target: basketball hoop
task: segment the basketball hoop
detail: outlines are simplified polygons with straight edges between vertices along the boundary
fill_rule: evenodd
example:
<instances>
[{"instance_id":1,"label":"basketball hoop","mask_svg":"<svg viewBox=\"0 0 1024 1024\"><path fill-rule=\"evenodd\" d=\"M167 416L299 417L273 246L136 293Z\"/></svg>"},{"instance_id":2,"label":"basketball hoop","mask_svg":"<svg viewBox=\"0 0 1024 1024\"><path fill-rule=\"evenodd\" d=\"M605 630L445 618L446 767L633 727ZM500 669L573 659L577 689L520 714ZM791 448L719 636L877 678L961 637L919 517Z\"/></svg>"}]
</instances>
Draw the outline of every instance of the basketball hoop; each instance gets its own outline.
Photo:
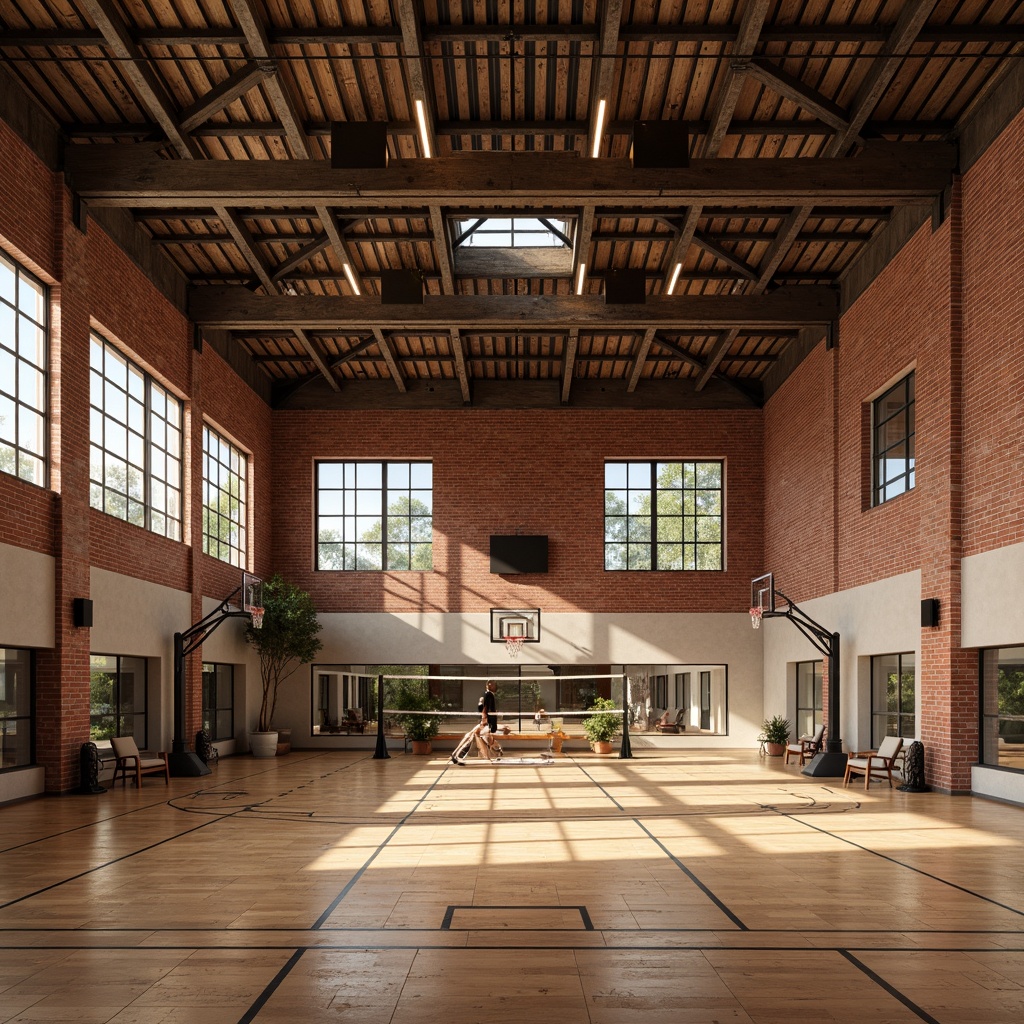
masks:
<instances>
[{"instance_id":1,"label":"basketball hoop","mask_svg":"<svg viewBox=\"0 0 1024 1024\"><path fill-rule=\"evenodd\" d=\"M260 606L255 606L250 610L252 626L255 629L262 629L265 608Z\"/></svg>"},{"instance_id":2,"label":"basketball hoop","mask_svg":"<svg viewBox=\"0 0 1024 1024\"><path fill-rule=\"evenodd\" d=\"M749 612L751 617L752 625L755 630L759 628L760 626L763 613L763 607L759 605L750 606Z\"/></svg>"},{"instance_id":3,"label":"basketball hoop","mask_svg":"<svg viewBox=\"0 0 1024 1024\"><path fill-rule=\"evenodd\" d=\"M509 657L513 659L518 658L521 652L525 640L525 636L506 635L504 639Z\"/></svg>"}]
</instances>

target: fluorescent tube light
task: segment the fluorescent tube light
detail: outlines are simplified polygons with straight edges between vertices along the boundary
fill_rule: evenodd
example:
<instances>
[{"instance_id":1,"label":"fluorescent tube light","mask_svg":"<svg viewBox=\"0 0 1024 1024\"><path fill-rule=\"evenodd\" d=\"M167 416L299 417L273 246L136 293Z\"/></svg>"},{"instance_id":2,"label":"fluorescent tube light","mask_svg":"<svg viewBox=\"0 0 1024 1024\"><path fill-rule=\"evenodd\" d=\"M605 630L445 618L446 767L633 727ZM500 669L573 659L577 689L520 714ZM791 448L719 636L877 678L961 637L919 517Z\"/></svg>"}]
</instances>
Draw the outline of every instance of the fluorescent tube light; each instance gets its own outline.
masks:
<instances>
[{"instance_id":1,"label":"fluorescent tube light","mask_svg":"<svg viewBox=\"0 0 1024 1024\"><path fill-rule=\"evenodd\" d=\"M358 284L352 269L349 263L343 263L343 270L354 292L357 296L361 294Z\"/></svg>"},{"instance_id":2,"label":"fluorescent tube light","mask_svg":"<svg viewBox=\"0 0 1024 1024\"><path fill-rule=\"evenodd\" d=\"M579 265L576 290L577 296L582 294L585 281L586 264L581 262Z\"/></svg>"},{"instance_id":3,"label":"fluorescent tube light","mask_svg":"<svg viewBox=\"0 0 1024 1024\"><path fill-rule=\"evenodd\" d=\"M427 158L431 158L431 152L430 139L427 128L426 116L424 104L422 100L418 99L415 102L415 108L424 155Z\"/></svg>"},{"instance_id":4,"label":"fluorescent tube light","mask_svg":"<svg viewBox=\"0 0 1024 1024\"><path fill-rule=\"evenodd\" d=\"M681 272L682 266L681 262L677 263L673 271L667 291L667 295L673 295L675 287Z\"/></svg>"},{"instance_id":5,"label":"fluorescent tube light","mask_svg":"<svg viewBox=\"0 0 1024 1024\"><path fill-rule=\"evenodd\" d=\"M592 157L596 159L599 155L605 115L606 109L606 100L602 98L599 102L594 132L594 137L592 151Z\"/></svg>"}]
</instances>

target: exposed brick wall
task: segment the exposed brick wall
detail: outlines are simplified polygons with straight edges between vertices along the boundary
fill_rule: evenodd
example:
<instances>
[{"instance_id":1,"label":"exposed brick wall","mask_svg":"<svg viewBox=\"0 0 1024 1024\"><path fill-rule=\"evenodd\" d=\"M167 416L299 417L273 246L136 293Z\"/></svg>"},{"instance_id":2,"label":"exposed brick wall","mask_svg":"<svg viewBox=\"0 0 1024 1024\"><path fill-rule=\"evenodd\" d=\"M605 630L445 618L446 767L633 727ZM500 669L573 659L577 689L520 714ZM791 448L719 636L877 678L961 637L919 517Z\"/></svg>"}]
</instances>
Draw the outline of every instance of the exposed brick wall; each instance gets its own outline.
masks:
<instances>
[{"instance_id":1,"label":"exposed brick wall","mask_svg":"<svg viewBox=\"0 0 1024 1024\"><path fill-rule=\"evenodd\" d=\"M796 601L834 591L833 566L834 538L833 380L836 352L828 352L821 343L809 355L778 394L766 406L764 413L764 466L765 488L764 517L765 553L764 570L776 573L776 586Z\"/></svg>"},{"instance_id":2,"label":"exposed brick wall","mask_svg":"<svg viewBox=\"0 0 1024 1024\"><path fill-rule=\"evenodd\" d=\"M57 224L54 215L55 177L5 123L0 122L0 236L16 258L47 277L50 282L56 279L55 264L57 245L55 231Z\"/></svg>"},{"instance_id":3,"label":"exposed brick wall","mask_svg":"<svg viewBox=\"0 0 1024 1024\"><path fill-rule=\"evenodd\" d=\"M322 611L478 611L493 606L539 606L548 611L740 611L749 605L749 579L761 571L762 459L759 412L598 412L566 410L517 412L468 410L452 412L275 412L274 417L274 566L311 593ZM681 458L726 459L727 572L606 572L603 568L603 490L606 459ZM313 461L318 458L430 459L433 464L434 572L420 574L313 572ZM549 574L530 578L500 577L489 574L489 535L517 531L549 535Z\"/></svg>"},{"instance_id":4,"label":"exposed brick wall","mask_svg":"<svg viewBox=\"0 0 1024 1024\"><path fill-rule=\"evenodd\" d=\"M1024 246L1024 117L1022 113L965 176L963 184L964 230L964 325L969 344L965 347L963 373L964 403L964 556L968 556L1024 541L1024 362Z\"/></svg>"}]
</instances>

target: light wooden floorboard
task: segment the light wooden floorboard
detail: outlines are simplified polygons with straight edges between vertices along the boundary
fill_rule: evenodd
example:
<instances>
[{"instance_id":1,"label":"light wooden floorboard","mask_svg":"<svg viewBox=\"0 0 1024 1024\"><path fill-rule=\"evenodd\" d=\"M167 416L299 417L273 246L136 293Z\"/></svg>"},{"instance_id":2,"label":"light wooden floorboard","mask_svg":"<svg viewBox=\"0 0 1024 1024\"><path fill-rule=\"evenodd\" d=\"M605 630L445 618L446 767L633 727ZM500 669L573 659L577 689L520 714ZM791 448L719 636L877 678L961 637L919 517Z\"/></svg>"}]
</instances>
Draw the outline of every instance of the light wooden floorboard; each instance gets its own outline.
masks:
<instances>
[{"instance_id":1,"label":"light wooden floorboard","mask_svg":"<svg viewBox=\"0 0 1024 1024\"><path fill-rule=\"evenodd\" d=\"M453 765L442 757L298 751L273 761L225 758L208 777L145 783L96 795L40 799L0 808L0 1023L235 1024L305 1021L375 1024L516 1024L551 1019L567 1024L782 1023L799 1017L834 1024L997 1024L1024 1019L1024 809L971 798L843 786L746 751L643 752L631 759L566 756L551 764Z\"/></svg>"}]
</instances>

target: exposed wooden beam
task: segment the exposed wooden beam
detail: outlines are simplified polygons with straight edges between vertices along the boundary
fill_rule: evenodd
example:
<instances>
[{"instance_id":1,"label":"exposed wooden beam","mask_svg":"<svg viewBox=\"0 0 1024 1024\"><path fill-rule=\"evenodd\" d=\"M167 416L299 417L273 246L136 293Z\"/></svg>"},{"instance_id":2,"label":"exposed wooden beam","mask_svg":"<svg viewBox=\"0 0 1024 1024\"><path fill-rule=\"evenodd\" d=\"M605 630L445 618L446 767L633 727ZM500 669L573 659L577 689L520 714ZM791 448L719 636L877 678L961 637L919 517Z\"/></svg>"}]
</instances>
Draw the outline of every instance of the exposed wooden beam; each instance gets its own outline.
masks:
<instances>
[{"instance_id":1,"label":"exposed wooden beam","mask_svg":"<svg viewBox=\"0 0 1024 1024\"><path fill-rule=\"evenodd\" d=\"M456 376L459 382L463 403L469 406L473 400L470 386L469 376L460 329L456 326L452 326L450 332L451 351L454 359Z\"/></svg>"},{"instance_id":2,"label":"exposed wooden beam","mask_svg":"<svg viewBox=\"0 0 1024 1024\"><path fill-rule=\"evenodd\" d=\"M763 294L770 284L779 265L793 243L794 239L810 215L812 207L804 206L793 210L787 218L765 256L759 269L753 288L754 294ZM709 381L728 352L739 331L734 327L723 333L713 347L704 370L699 374L694 389L700 391Z\"/></svg>"},{"instance_id":3,"label":"exposed wooden beam","mask_svg":"<svg viewBox=\"0 0 1024 1024\"><path fill-rule=\"evenodd\" d=\"M759 81L773 91L795 103L838 131L846 133L850 126L850 121L846 111L806 84L765 58L752 58L748 62L734 62L734 69L740 69L750 77Z\"/></svg>"},{"instance_id":4,"label":"exposed wooden beam","mask_svg":"<svg viewBox=\"0 0 1024 1024\"><path fill-rule=\"evenodd\" d=\"M601 127L602 134L612 114L612 84L615 71L622 11L622 0L604 0L598 4L600 33L598 54L591 65L591 85L589 97L589 114L584 156L591 156L596 143L600 155L601 139L596 138L598 113L602 100L604 104L604 123Z\"/></svg>"},{"instance_id":5,"label":"exposed wooden beam","mask_svg":"<svg viewBox=\"0 0 1024 1024\"><path fill-rule=\"evenodd\" d=\"M423 25L422 38L429 42L506 42L511 34L517 41L539 43L594 42L600 38L597 24L555 25L496 24ZM390 26L320 26L309 29L290 26L268 32L274 46L375 45L395 46L403 41L400 30ZM869 24L832 24L802 25L797 23L764 26L761 41L777 43L831 42L860 44L884 41L893 30L893 23L880 22ZM667 43L736 42L738 27L729 23L684 22L622 26L619 39L631 43ZM140 46L243 46L245 37L231 25L217 28L181 28L159 27L132 29L131 38ZM926 43L989 43L1000 46L1024 43L1024 24L961 24L951 23L925 27L917 38ZM5 31L0 37L0 50L44 47L103 48L105 41L100 32L90 29L18 29ZM485 61L489 56L481 51L476 58Z\"/></svg>"},{"instance_id":6,"label":"exposed wooden beam","mask_svg":"<svg viewBox=\"0 0 1024 1024\"><path fill-rule=\"evenodd\" d=\"M266 80L265 87L273 109L282 123L283 128L292 150L293 156L299 159L306 159L311 155L299 114L278 75ZM245 38L245 44L251 55L259 61L268 62L275 58L267 32L259 14L251 0L229 0L231 10Z\"/></svg>"},{"instance_id":7,"label":"exposed wooden beam","mask_svg":"<svg viewBox=\"0 0 1024 1024\"><path fill-rule=\"evenodd\" d=\"M466 153L430 161L393 161L386 170L334 170L327 161L205 161L201 164L164 160L144 146L73 146L66 153L66 167L80 196L96 205L171 208L201 203L213 206L261 206L284 210L295 206L374 207L492 204L531 209L542 203L637 207L641 203L653 212L694 204L799 206L811 201L816 206L871 204L888 206L927 205L948 185L956 159L955 147L940 143L874 143L854 159L796 158L692 161L689 168L666 170L635 169L626 160L590 160L559 153Z\"/></svg>"},{"instance_id":8,"label":"exposed wooden beam","mask_svg":"<svg viewBox=\"0 0 1024 1024\"><path fill-rule=\"evenodd\" d=\"M850 114L850 124L846 131L831 140L826 151L831 156L842 156L856 140L868 118L877 105L880 98L903 62L904 56L918 36L936 4L938 0L908 0L903 4L896 23L887 35L882 57L872 60L867 74L860 87Z\"/></svg>"},{"instance_id":9,"label":"exposed wooden beam","mask_svg":"<svg viewBox=\"0 0 1024 1024\"><path fill-rule=\"evenodd\" d=\"M307 352L321 374L327 381L330 387L336 392L340 392L341 388L334 374L328 365L317 343L310 338L302 328L297 327L292 330L300 344Z\"/></svg>"},{"instance_id":10,"label":"exposed wooden beam","mask_svg":"<svg viewBox=\"0 0 1024 1024\"><path fill-rule=\"evenodd\" d=\"M198 145L179 127L173 105L161 82L131 36L118 11L109 0L82 0L82 6L96 24L106 44L120 62L119 68L132 86L144 112L154 117L167 138L183 158L188 159L201 155Z\"/></svg>"},{"instance_id":11,"label":"exposed wooden beam","mask_svg":"<svg viewBox=\"0 0 1024 1024\"><path fill-rule=\"evenodd\" d=\"M304 245L296 252L275 268L271 274L271 279L275 284L288 276L295 270L313 256L321 252L330 245L330 238L325 234ZM250 233L249 238L253 238Z\"/></svg>"},{"instance_id":12,"label":"exposed wooden beam","mask_svg":"<svg viewBox=\"0 0 1024 1024\"><path fill-rule=\"evenodd\" d=\"M418 10L414 0L394 0L394 6L401 30L406 74L409 86L410 116L416 120L416 100L421 101L427 138L425 143L421 140L421 147L425 144L430 152L421 152L422 156L437 156L435 123L436 119L434 93L430 85L430 73L424 55L423 37Z\"/></svg>"},{"instance_id":13,"label":"exposed wooden beam","mask_svg":"<svg viewBox=\"0 0 1024 1024\"><path fill-rule=\"evenodd\" d=\"M632 362L627 381L626 392L630 393L634 392L641 376L646 359L658 329L653 327L646 330L641 340Z\"/></svg>"},{"instance_id":14,"label":"exposed wooden beam","mask_svg":"<svg viewBox=\"0 0 1024 1024\"><path fill-rule=\"evenodd\" d=\"M684 296L650 299L644 304L608 304L598 296L522 296L488 295L425 296L422 305L384 304L374 299L355 299L321 296L257 295L245 288L203 287L189 290L189 316L203 326L242 331L298 327L355 334L374 330L449 330L453 323L466 330L524 328L539 332L576 327L607 332L616 330L633 331L657 327L673 330L707 330L712 332L737 326L770 329L829 324L838 315L838 295L831 287L782 287L764 296Z\"/></svg>"},{"instance_id":15,"label":"exposed wooden beam","mask_svg":"<svg viewBox=\"0 0 1024 1024\"><path fill-rule=\"evenodd\" d=\"M711 116L709 129L704 141L702 156L709 157L716 156L728 130L744 79L726 66L719 69L720 81ZM743 9L743 14L732 51L732 57L747 58L753 55L770 4L769 0L748 0Z\"/></svg>"},{"instance_id":16,"label":"exposed wooden beam","mask_svg":"<svg viewBox=\"0 0 1024 1024\"><path fill-rule=\"evenodd\" d=\"M405 393L407 389L403 373L396 359L395 354L387 338L379 327L373 327L372 331L382 355L388 367L391 376L399 392Z\"/></svg>"},{"instance_id":17,"label":"exposed wooden beam","mask_svg":"<svg viewBox=\"0 0 1024 1024\"><path fill-rule=\"evenodd\" d=\"M570 330L565 343L561 364L561 392L560 397L561 403L566 406L569 402L571 385L574 377L579 341L579 332L577 327Z\"/></svg>"},{"instance_id":18,"label":"exposed wooden beam","mask_svg":"<svg viewBox=\"0 0 1024 1024\"><path fill-rule=\"evenodd\" d=\"M757 271L747 263L712 240L703 236L698 232L693 233L693 242L718 260L731 267L743 277L753 281L757 278Z\"/></svg>"},{"instance_id":19,"label":"exposed wooden beam","mask_svg":"<svg viewBox=\"0 0 1024 1024\"><path fill-rule=\"evenodd\" d=\"M250 91L261 82L277 73L276 63L264 61L250 61L219 84L185 111L183 112L179 125L180 130L186 134L190 134L213 115L222 110L235 100Z\"/></svg>"}]
</instances>

